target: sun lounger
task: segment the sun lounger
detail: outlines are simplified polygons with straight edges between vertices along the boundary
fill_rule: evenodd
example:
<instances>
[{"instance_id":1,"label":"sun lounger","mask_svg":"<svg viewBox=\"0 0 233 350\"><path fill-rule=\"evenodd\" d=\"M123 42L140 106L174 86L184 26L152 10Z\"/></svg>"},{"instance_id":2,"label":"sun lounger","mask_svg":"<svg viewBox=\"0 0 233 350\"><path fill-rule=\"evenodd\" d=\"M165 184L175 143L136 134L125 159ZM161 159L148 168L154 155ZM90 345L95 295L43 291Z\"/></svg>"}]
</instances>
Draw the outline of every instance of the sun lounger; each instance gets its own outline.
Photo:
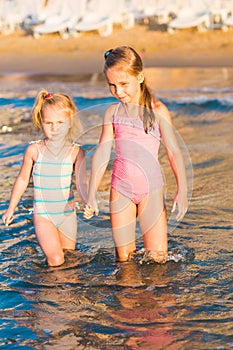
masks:
<instances>
[{"instance_id":1,"label":"sun lounger","mask_svg":"<svg viewBox=\"0 0 233 350\"><path fill-rule=\"evenodd\" d=\"M33 32L33 27L36 25L44 23L49 17L53 17L59 15L60 10L61 6L61 0L49 1L47 5L44 4L46 3L42 0L23 0L24 2L23 8L24 8L25 13L22 25L24 29L29 30L31 29Z\"/></svg>"},{"instance_id":2,"label":"sun lounger","mask_svg":"<svg viewBox=\"0 0 233 350\"><path fill-rule=\"evenodd\" d=\"M108 36L112 34L114 24L119 24L126 29L131 28L134 24L134 18L132 14L128 14L126 10L125 1L123 0L108 0L110 1L102 0L89 0L87 8L85 15L82 20L79 21L75 27L76 32L98 31L101 36Z\"/></svg>"},{"instance_id":3,"label":"sun lounger","mask_svg":"<svg viewBox=\"0 0 233 350\"><path fill-rule=\"evenodd\" d=\"M213 23L214 26L218 28L219 26L222 30L226 31L231 27L233 27L233 1L231 0L215 0L215 2L217 2L214 7L214 11L213 15L218 17L220 24L218 27L218 23ZM220 9L220 13L216 12ZM208 0L210 1L212 0Z\"/></svg>"},{"instance_id":4,"label":"sun lounger","mask_svg":"<svg viewBox=\"0 0 233 350\"><path fill-rule=\"evenodd\" d=\"M180 29L184 29L196 27L198 31L202 31L206 30L210 28L210 12L203 1L199 0L194 1L190 0L191 1L186 1L184 2L184 6L180 9L177 15L177 17L168 24L168 32L173 33L174 31L175 30Z\"/></svg>"},{"instance_id":5,"label":"sun lounger","mask_svg":"<svg viewBox=\"0 0 233 350\"><path fill-rule=\"evenodd\" d=\"M228 19L229 15L229 11L226 9L216 8L214 8L210 10L210 25L212 29L221 29L225 24L225 23Z\"/></svg>"},{"instance_id":6,"label":"sun lounger","mask_svg":"<svg viewBox=\"0 0 233 350\"><path fill-rule=\"evenodd\" d=\"M72 28L77 21L78 21L78 17L66 18L61 17L63 16L56 16L52 17L49 17L45 22L45 23L35 26L33 30L33 38L38 39L42 34L59 33L62 39L65 39L69 37L69 28Z\"/></svg>"},{"instance_id":7,"label":"sun lounger","mask_svg":"<svg viewBox=\"0 0 233 350\"><path fill-rule=\"evenodd\" d=\"M219 29L223 28L225 21L227 21L228 18L231 12L232 11L233 11L233 1L228 1L232 3L232 8L230 12L230 10L227 5L227 3L220 0L205 0L210 12L210 28L213 29Z\"/></svg>"},{"instance_id":8,"label":"sun lounger","mask_svg":"<svg viewBox=\"0 0 233 350\"><path fill-rule=\"evenodd\" d=\"M12 33L16 29L19 27L22 20L20 13L18 4L16 0L10 0L12 1L6 0L1 0L0 3L0 32L5 35L8 35Z\"/></svg>"},{"instance_id":9,"label":"sun lounger","mask_svg":"<svg viewBox=\"0 0 233 350\"><path fill-rule=\"evenodd\" d=\"M222 28L225 32L226 31L231 27L233 27L233 12L232 15L227 18L224 22Z\"/></svg>"},{"instance_id":10,"label":"sun lounger","mask_svg":"<svg viewBox=\"0 0 233 350\"><path fill-rule=\"evenodd\" d=\"M73 0L69 0L69 2L60 2L60 7L57 3L57 13L51 15L47 15L47 16L42 24L37 25L33 27L33 37L37 39L43 34L56 33L56 32L60 34L61 38L65 39L69 37L70 33L77 22L81 19L85 12L87 0L78 0L80 1Z\"/></svg>"},{"instance_id":11,"label":"sun lounger","mask_svg":"<svg viewBox=\"0 0 233 350\"><path fill-rule=\"evenodd\" d=\"M179 6L180 1L168 0L127 0L127 6L128 12L132 13L135 17L135 21L139 22L143 21L145 23L150 22L148 21L153 20L158 24L167 24L170 20L173 15L177 13Z\"/></svg>"},{"instance_id":12,"label":"sun lounger","mask_svg":"<svg viewBox=\"0 0 233 350\"><path fill-rule=\"evenodd\" d=\"M141 22L146 23L150 21L150 19L155 18L161 23L167 23L169 19L169 10L162 2L160 6L161 1L149 0L128 0L126 4L127 4L127 8L128 12L132 14L134 17L136 22ZM171 0L166 0L169 1Z\"/></svg>"}]
</instances>

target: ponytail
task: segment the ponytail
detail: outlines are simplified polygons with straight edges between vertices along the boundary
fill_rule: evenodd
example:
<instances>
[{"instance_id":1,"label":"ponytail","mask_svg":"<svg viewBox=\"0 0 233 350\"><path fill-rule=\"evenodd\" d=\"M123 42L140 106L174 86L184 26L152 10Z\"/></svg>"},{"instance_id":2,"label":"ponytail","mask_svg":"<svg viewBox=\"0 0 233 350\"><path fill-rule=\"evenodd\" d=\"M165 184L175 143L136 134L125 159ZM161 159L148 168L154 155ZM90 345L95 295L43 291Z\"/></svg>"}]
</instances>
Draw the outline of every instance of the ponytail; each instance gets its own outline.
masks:
<instances>
[{"instance_id":1,"label":"ponytail","mask_svg":"<svg viewBox=\"0 0 233 350\"><path fill-rule=\"evenodd\" d=\"M141 84L141 89L140 106L142 106L143 112L143 124L145 132L147 133L154 128L155 116L152 107L153 96L145 80L144 78L144 80Z\"/></svg>"},{"instance_id":2,"label":"ponytail","mask_svg":"<svg viewBox=\"0 0 233 350\"><path fill-rule=\"evenodd\" d=\"M38 132L41 129L43 116L42 115L42 108L47 95L52 96L45 90L43 90L38 93L38 94L35 102L33 107L32 114L32 121L33 125Z\"/></svg>"}]
</instances>

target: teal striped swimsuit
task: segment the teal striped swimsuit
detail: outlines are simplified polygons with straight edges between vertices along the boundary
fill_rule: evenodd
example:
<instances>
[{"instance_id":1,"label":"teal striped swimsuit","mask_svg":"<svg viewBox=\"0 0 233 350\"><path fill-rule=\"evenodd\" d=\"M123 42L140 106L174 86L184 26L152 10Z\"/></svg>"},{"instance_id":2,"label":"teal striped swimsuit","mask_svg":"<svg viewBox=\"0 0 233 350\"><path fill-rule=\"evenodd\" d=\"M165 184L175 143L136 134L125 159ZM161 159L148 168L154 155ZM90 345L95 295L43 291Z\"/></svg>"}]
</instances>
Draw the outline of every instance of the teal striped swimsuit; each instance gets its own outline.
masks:
<instances>
[{"instance_id":1,"label":"teal striped swimsuit","mask_svg":"<svg viewBox=\"0 0 233 350\"><path fill-rule=\"evenodd\" d=\"M43 152L42 153L39 146L37 143L38 157L33 167L34 197L34 214L47 219L53 223L63 234L71 239L75 240L77 231L77 221L75 207L74 195L72 189L72 179L73 171L72 152L75 146L71 144L71 146L65 149L62 156L57 157L53 156L44 146Z\"/></svg>"}]
</instances>

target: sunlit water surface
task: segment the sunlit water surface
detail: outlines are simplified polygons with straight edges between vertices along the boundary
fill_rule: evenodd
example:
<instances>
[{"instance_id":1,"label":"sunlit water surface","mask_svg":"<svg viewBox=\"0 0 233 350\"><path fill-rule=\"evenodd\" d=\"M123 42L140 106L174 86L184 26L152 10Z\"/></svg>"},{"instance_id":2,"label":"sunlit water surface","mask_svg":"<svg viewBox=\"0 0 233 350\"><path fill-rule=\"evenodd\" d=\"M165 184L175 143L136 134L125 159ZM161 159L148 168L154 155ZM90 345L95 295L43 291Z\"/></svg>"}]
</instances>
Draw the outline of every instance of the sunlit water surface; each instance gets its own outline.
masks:
<instances>
[{"instance_id":1,"label":"sunlit water surface","mask_svg":"<svg viewBox=\"0 0 233 350\"><path fill-rule=\"evenodd\" d=\"M119 264L115 260L108 210L108 193L110 165L99 196L101 211L99 218L87 221L83 219L81 210L77 212L79 228L76 252L67 255L65 264L59 268L48 268L35 238L31 215L32 201L32 183L23 197L16 211L14 223L8 227L0 226L0 261L1 265L0 280L0 347L4 349L186 349L233 349L233 294L232 177L233 159L232 155L233 69L147 69L148 78L158 98L162 99L171 111L179 142L184 155L189 181L189 210L182 222L178 225L170 213L172 199L175 193L174 179L172 175L162 146L160 159L167 186L166 200L169 223L169 261L162 266L151 262L143 250L143 243L139 228L137 228L137 253L131 262ZM0 186L1 190L0 207L1 214L5 211L9 202L10 191L20 166L28 141L39 138L31 128L30 115L35 96L40 89L45 88L51 91L61 91L72 95L80 110L79 115L83 125L83 134L77 141L81 142L86 152L89 173L92 154L98 141L103 111L112 101L102 75L65 77L37 76L33 77L15 76L0 77Z\"/></svg>"}]
</instances>

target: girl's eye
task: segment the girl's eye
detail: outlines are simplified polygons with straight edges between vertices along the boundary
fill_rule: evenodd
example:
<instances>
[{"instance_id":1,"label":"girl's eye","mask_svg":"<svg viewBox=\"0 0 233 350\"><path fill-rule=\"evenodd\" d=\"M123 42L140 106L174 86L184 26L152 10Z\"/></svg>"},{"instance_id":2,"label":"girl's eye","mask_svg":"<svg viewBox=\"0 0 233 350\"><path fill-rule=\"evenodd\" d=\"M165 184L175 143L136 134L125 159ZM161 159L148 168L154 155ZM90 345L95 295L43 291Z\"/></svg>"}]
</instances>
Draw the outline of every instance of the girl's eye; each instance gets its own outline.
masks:
<instances>
[{"instance_id":1,"label":"girl's eye","mask_svg":"<svg viewBox=\"0 0 233 350\"><path fill-rule=\"evenodd\" d=\"M52 125L54 123L50 122L46 122L45 120L44 124L48 125ZM62 124L65 122L63 121L58 121L57 124Z\"/></svg>"}]
</instances>

